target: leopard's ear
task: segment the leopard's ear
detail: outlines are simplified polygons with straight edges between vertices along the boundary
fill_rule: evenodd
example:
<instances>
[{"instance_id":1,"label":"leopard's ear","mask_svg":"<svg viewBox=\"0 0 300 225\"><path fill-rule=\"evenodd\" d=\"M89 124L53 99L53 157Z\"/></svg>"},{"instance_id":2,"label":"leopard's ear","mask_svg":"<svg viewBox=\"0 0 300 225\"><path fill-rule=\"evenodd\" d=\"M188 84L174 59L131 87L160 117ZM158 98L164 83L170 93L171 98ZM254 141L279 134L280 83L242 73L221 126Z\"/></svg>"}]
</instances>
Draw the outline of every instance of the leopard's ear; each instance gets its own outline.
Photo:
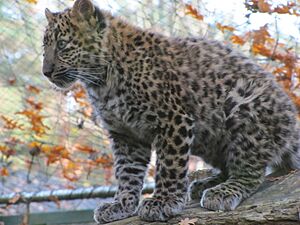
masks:
<instances>
[{"instance_id":1,"label":"leopard's ear","mask_svg":"<svg viewBox=\"0 0 300 225\"><path fill-rule=\"evenodd\" d=\"M79 17L83 19L88 19L93 15L95 8L93 4L90 0L76 0L73 6L72 11L73 15L77 17Z\"/></svg>"},{"instance_id":2,"label":"leopard's ear","mask_svg":"<svg viewBox=\"0 0 300 225\"><path fill-rule=\"evenodd\" d=\"M49 23L50 22L53 20L54 16L54 15L47 7L45 10L45 15Z\"/></svg>"}]
</instances>

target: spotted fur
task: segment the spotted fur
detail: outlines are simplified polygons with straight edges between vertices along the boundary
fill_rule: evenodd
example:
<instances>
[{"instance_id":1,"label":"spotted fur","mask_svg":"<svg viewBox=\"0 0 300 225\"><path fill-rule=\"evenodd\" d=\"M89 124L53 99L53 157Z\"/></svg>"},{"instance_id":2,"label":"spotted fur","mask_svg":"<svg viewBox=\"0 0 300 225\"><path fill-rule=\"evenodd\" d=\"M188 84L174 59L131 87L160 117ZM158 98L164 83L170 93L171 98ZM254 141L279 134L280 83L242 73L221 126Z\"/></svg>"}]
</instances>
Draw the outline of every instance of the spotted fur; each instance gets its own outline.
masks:
<instances>
[{"instance_id":1,"label":"spotted fur","mask_svg":"<svg viewBox=\"0 0 300 225\"><path fill-rule=\"evenodd\" d=\"M64 89L72 86L75 81L79 81L85 86L96 116L101 119L112 138L115 167L115 175L118 182L118 189L113 203L101 204L95 211L95 220L100 224L125 218L137 214L145 221L164 221L179 213L184 207L188 190L187 181L187 164L190 154L201 156L208 163L222 171L219 176L200 181L195 181L190 188L190 197L199 199L202 207L214 210L233 210L246 198L256 191L264 179L265 167L269 165L280 165L284 162L291 167L299 166L298 143L298 131L295 108L290 99L274 80L273 76L244 56L218 42L199 38L172 38L138 28L94 6L90 0L77 0L72 8L55 14L46 9L48 23L44 39L45 53L43 71L50 81L60 88ZM157 157L155 181L156 187L153 196L140 202L140 197L144 179L152 150L156 151Z\"/></svg>"}]
</instances>

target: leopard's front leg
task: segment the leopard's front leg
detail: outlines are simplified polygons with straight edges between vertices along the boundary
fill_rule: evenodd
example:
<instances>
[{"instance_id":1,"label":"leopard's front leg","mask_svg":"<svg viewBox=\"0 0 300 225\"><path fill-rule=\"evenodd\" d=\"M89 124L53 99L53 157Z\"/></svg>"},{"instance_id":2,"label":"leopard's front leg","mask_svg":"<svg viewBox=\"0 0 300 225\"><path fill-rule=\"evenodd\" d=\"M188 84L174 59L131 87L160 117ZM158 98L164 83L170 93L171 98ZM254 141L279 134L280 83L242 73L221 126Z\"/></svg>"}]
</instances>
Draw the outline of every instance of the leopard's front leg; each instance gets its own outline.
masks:
<instances>
[{"instance_id":1,"label":"leopard's front leg","mask_svg":"<svg viewBox=\"0 0 300 225\"><path fill-rule=\"evenodd\" d=\"M144 199L139 207L138 214L141 219L148 221L165 221L182 211L185 204L188 184L187 175L187 164L189 157L190 148L193 138L193 120L185 115L177 114L169 121L161 124L161 132L156 138L153 144L153 147L157 154L156 175L155 179L156 181L156 187L152 198Z\"/></svg>"},{"instance_id":2,"label":"leopard's front leg","mask_svg":"<svg viewBox=\"0 0 300 225\"><path fill-rule=\"evenodd\" d=\"M133 141L129 142L126 138L121 138L116 135L112 135L113 143L114 163L115 175L118 182L118 190L112 203L105 203L99 206L94 212L94 218L97 223L101 224L126 218L134 215L137 209L143 185L144 177L146 173L148 164L150 160L151 149L144 146Z\"/></svg>"}]
</instances>

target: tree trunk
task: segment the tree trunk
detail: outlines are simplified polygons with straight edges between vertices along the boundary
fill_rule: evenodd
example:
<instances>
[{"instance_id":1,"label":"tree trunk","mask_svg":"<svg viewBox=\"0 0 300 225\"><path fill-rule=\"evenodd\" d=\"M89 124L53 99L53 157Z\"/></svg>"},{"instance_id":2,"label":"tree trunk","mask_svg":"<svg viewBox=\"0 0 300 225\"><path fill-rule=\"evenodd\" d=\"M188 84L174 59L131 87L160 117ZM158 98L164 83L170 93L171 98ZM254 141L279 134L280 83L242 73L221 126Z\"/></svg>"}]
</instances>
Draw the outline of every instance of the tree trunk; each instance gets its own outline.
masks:
<instances>
[{"instance_id":1,"label":"tree trunk","mask_svg":"<svg viewBox=\"0 0 300 225\"><path fill-rule=\"evenodd\" d=\"M108 225L154 225L179 224L182 220L187 218L192 219L198 219L194 224L209 225L255 225L259 224L272 225L293 225L300 224L300 170L279 177L269 176L259 190L252 196L241 204L236 210L228 212L218 212L210 211L200 208L198 204L191 204L178 216L165 223L159 222L149 223L142 221L137 217L133 217L120 221L109 223ZM181 223L183 225L188 225L188 223Z\"/></svg>"}]
</instances>

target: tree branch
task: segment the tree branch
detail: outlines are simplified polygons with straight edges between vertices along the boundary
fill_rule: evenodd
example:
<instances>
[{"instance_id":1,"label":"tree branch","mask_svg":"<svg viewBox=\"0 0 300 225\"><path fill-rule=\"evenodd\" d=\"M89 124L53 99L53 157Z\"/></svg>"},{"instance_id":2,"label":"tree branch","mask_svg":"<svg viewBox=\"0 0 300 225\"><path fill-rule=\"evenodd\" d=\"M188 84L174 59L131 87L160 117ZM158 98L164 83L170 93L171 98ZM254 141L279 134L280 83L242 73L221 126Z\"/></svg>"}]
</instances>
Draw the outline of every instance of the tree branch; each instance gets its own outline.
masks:
<instances>
[{"instance_id":1,"label":"tree branch","mask_svg":"<svg viewBox=\"0 0 300 225\"><path fill-rule=\"evenodd\" d=\"M196 218L198 219L195 225L228 225L232 224L239 225L255 225L259 224L272 225L293 225L300 224L300 170L299 170L280 177L268 177L260 189L251 197L242 203L236 210L229 212L218 212L210 211L200 208L199 204L193 204L188 206L186 210L178 216L170 220L166 223L159 222L149 223L142 221L137 217L133 217L121 221L117 221L106 225L155 225L178 224L182 220L186 218L192 219Z\"/></svg>"}]
</instances>

